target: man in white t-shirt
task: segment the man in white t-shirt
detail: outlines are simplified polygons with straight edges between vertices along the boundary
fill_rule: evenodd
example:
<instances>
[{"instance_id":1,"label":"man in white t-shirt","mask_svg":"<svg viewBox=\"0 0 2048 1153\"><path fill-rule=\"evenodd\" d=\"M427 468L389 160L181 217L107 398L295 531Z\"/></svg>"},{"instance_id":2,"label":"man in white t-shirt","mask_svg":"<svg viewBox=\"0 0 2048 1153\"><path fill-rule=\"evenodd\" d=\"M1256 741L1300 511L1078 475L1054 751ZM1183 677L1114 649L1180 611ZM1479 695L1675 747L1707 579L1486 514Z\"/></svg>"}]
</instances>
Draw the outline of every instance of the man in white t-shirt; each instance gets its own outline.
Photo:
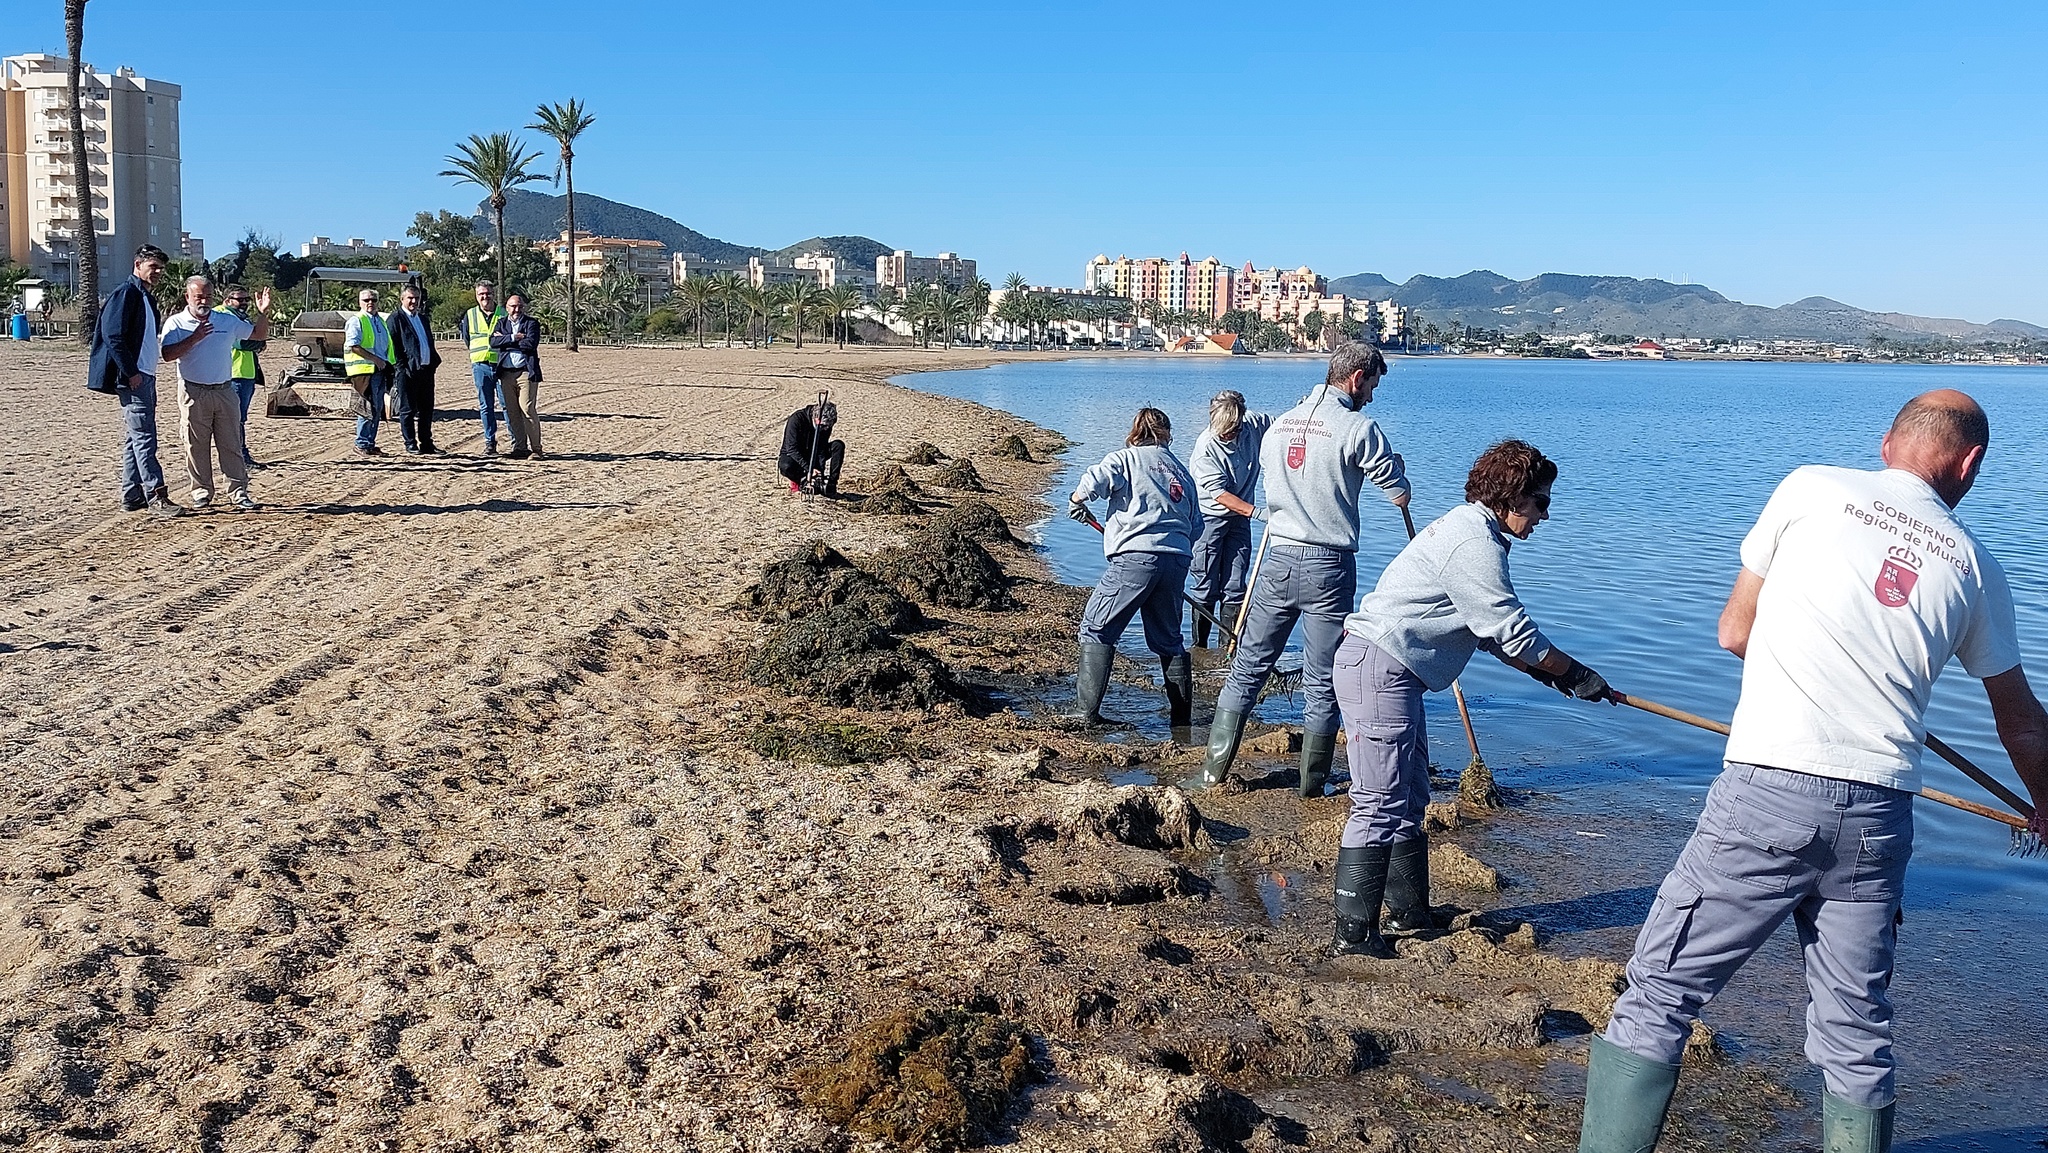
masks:
<instances>
[{"instance_id":1,"label":"man in white t-shirt","mask_svg":"<svg viewBox=\"0 0 2048 1153\"><path fill-rule=\"evenodd\" d=\"M2001 741L2036 802L2035 832L2048 833L2048 722L2021 668L2011 598L2003 572L1952 511L1972 487L1989 443L1988 419L1967 394L1939 389L1908 402L1881 443L1882 472L1811 466L1796 470L1779 486L1741 547L1742 568L1720 622L1720 644L1746 661L1723 773L1710 790L1698 827L1661 887L1627 969L1629 984L1591 1055L1581 1153L1651 1150L1661 1129L1693 1019L1788 916L1798 927L1809 994L1806 1055L1823 1072L1823 1147L1833 1153L1881 1153L1890 1146L1895 1096L1890 981L1925 730L1923 719L1933 681L1952 657L1985 684Z\"/></svg>"},{"instance_id":2,"label":"man in white t-shirt","mask_svg":"<svg viewBox=\"0 0 2048 1153\"><path fill-rule=\"evenodd\" d=\"M206 276L193 276L186 280L186 306L167 318L162 329L162 360L177 362L181 383L181 407L187 468L191 479L193 508L203 510L210 506L213 493L213 461L216 451L237 511L252 511L257 507L249 491L239 398L233 388L232 356L238 341L268 339L269 289L257 293L257 317L252 323L230 312L212 311L212 284Z\"/></svg>"}]
</instances>

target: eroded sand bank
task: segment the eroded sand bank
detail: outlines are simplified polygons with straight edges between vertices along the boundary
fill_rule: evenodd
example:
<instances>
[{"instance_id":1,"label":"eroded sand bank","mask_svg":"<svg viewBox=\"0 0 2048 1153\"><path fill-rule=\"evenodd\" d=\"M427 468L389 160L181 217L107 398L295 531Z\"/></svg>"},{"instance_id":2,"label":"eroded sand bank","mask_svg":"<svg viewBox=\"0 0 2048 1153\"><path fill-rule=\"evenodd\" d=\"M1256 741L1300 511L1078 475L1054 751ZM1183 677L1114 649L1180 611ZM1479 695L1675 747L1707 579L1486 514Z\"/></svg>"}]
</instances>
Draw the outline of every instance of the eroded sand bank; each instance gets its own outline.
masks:
<instances>
[{"instance_id":1,"label":"eroded sand bank","mask_svg":"<svg viewBox=\"0 0 2048 1153\"><path fill-rule=\"evenodd\" d=\"M956 1022L982 1031L954 1063L1027 1053L1008 1112L965 1122L1023 1150L1520 1149L1569 1145L1577 1120L1575 1038L1605 1020L1617 969L1546 956L1526 928L1458 915L1451 879L1484 886L1484 866L1451 858L1438 873L1446 932L1389 962L1327 960L1327 874L1343 802L1300 803L1278 786L1189 801L1174 788L1110 787L1106 776L1133 762L1192 767L1192 749L1102 741L1010 704L1058 690L1078 602L1027 548L993 544L1017 603L1001 610L926 604L903 638L946 664L970 699L926 712L840 710L750 684L740 667L771 627L738 606L763 566L819 539L866 568L928 518L792 498L772 470L783 418L828 383L840 402L850 489L926 441L948 459L903 467L933 515L966 498L938 475L963 458L1013 525L1036 519L1056 438L1000 414L882 383L901 371L991 363L986 353L808 349L556 352L548 358L546 462L485 461L459 363L443 371L439 458L353 459L342 419L253 420L260 512L156 521L117 509L118 412L82 387L83 356L48 344L0 348L7 430L0 442L0 723L5 775L0 827L0 1140L43 1148L795 1150L864 1147L962 1103L919 1096L886 1053L872 1094L828 1066L895 1026ZM1724 1065L1687 1078L1670 1148L1752 1146L1776 1098ZM1290 869L1322 888L1289 902L1261 890ZM183 491L172 403L164 404L167 475ZM1033 449L1033 463L994 453L1014 433ZM833 1125L834 1092L866 1110Z\"/></svg>"}]
</instances>

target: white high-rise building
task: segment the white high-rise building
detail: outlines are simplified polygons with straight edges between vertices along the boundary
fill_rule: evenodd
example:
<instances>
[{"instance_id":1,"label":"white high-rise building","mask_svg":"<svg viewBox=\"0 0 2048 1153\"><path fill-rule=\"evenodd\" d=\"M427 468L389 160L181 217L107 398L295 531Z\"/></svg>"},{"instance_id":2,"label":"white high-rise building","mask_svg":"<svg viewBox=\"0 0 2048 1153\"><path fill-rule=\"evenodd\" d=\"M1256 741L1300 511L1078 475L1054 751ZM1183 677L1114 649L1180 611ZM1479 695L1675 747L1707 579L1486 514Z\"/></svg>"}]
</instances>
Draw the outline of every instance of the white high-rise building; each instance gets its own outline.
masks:
<instances>
[{"instance_id":1,"label":"white high-rise building","mask_svg":"<svg viewBox=\"0 0 2048 1153\"><path fill-rule=\"evenodd\" d=\"M134 249L149 242L177 258L183 237L178 85L141 77L125 66L109 75L87 67L80 78L93 228L97 235L103 292L128 274ZM0 257L29 267L35 275L57 283L76 284L75 250L85 210L72 153L67 59L34 53L0 59Z\"/></svg>"}]
</instances>

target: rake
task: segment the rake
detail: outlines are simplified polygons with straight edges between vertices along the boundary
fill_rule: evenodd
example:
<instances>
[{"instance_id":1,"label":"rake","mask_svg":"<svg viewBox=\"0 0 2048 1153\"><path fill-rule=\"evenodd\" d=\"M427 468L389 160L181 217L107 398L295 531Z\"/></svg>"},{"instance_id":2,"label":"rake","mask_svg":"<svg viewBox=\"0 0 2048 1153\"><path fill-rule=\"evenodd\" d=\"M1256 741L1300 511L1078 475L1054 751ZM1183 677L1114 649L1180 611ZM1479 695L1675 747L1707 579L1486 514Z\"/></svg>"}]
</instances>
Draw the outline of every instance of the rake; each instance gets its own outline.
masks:
<instances>
[{"instance_id":1,"label":"rake","mask_svg":"<svg viewBox=\"0 0 2048 1153\"><path fill-rule=\"evenodd\" d=\"M2009 855L2032 857L2048 852L2048 848L2029 828L2035 811L2025 800L1935 736L1927 734L1926 746L2017 811L2008 812L1923 786L1918 795L1932 801L2004 824L2010 828ZM1617 692L1611 694L1619 703L1725 736L1731 732L1729 725L1643 698Z\"/></svg>"}]
</instances>

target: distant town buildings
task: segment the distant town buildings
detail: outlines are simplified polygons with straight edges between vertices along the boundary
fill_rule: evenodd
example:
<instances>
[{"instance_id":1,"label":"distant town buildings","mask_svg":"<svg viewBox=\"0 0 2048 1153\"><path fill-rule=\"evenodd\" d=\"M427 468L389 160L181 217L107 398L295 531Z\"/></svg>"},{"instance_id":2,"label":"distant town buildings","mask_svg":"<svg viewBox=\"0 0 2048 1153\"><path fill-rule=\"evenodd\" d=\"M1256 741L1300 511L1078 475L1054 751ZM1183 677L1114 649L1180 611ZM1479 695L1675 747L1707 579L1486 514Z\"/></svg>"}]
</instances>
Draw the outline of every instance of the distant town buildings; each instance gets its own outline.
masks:
<instances>
[{"instance_id":1,"label":"distant town buildings","mask_svg":"<svg viewBox=\"0 0 2048 1153\"><path fill-rule=\"evenodd\" d=\"M141 77L125 66L108 75L87 66L80 79L87 171L82 181L73 164L67 59L55 55L29 54L0 59L0 255L53 282L76 285L76 246L89 208L102 268L123 276L134 249L147 242L170 251L181 249L182 209L178 85Z\"/></svg>"},{"instance_id":2,"label":"distant town buildings","mask_svg":"<svg viewBox=\"0 0 2048 1153\"><path fill-rule=\"evenodd\" d=\"M301 258L321 256L358 257L402 253L406 246L399 240L385 240L374 245L362 238L350 238L337 242L326 236L316 236L307 242L300 245L299 254Z\"/></svg>"},{"instance_id":3,"label":"distant town buildings","mask_svg":"<svg viewBox=\"0 0 2048 1153\"><path fill-rule=\"evenodd\" d=\"M178 251L181 258L203 265L206 261L204 240L182 231L179 236Z\"/></svg>"},{"instance_id":4,"label":"distant town buildings","mask_svg":"<svg viewBox=\"0 0 2048 1153\"><path fill-rule=\"evenodd\" d=\"M687 279L733 275L758 288L806 279L826 289L848 284L872 297L875 285L865 270L832 253L813 252L801 254L793 258L751 257L744 263L708 261L692 253L676 253L671 262L673 280L677 285Z\"/></svg>"},{"instance_id":5,"label":"distant town buildings","mask_svg":"<svg viewBox=\"0 0 2048 1153\"><path fill-rule=\"evenodd\" d=\"M575 235L575 259L574 278L577 284L592 285L600 282L609 268L616 267L635 278L643 288L657 295L667 295L674 282L673 267L666 246L654 240L596 236L579 230ZM542 246L549 256L555 276L570 276L569 232L565 231Z\"/></svg>"},{"instance_id":6,"label":"distant town buildings","mask_svg":"<svg viewBox=\"0 0 2048 1153\"><path fill-rule=\"evenodd\" d=\"M828 289L844 285L855 287L871 298L874 294L876 282L870 270L856 266L835 254L820 252L800 254L792 261L795 268L812 271L821 286ZM973 262L968 261L970 277Z\"/></svg>"},{"instance_id":7,"label":"distant town buildings","mask_svg":"<svg viewBox=\"0 0 2048 1153\"><path fill-rule=\"evenodd\" d=\"M1195 262L1183 251L1177 259L1157 258L1132 259L1121 255L1113 261L1100 254L1084 267L1083 289L1090 292L1106 290L1111 294L1181 312L1196 312L1216 318L1238 306L1239 277L1228 267L1212 256Z\"/></svg>"},{"instance_id":8,"label":"distant town buildings","mask_svg":"<svg viewBox=\"0 0 2048 1153\"><path fill-rule=\"evenodd\" d=\"M976 277L976 262L951 252L941 252L935 257L916 257L908 250L897 250L877 257L874 282L877 291L888 291L900 296L918 284L936 284L957 291Z\"/></svg>"}]
</instances>

